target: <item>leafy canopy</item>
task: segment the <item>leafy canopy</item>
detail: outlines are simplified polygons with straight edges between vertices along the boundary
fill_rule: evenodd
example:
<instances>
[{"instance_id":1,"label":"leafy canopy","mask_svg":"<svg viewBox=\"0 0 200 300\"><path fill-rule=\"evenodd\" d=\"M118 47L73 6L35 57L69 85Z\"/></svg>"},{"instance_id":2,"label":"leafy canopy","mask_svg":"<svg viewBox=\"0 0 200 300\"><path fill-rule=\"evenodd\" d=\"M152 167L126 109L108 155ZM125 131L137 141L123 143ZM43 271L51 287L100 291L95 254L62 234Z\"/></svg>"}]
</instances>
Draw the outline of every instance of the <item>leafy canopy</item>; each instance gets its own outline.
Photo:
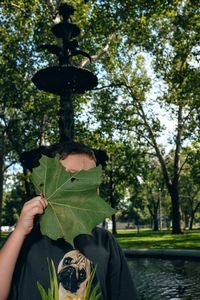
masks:
<instances>
[{"instance_id":1,"label":"leafy canopy","mask_svg":"<svg viewBox=\"0 0 200 300\"><path fill-rule=\"evenodd\" d=\"M66 172L62 165L60 163L58 157L50 158L46 156L42 156L40 160L40 165L36 168L34 168L31 178L38 194L43 193L49 204L44 215L41 216L40 222L42 235L46 235L52 239L64 238L67 241L72 244L75 237L80 234L90 234L93 228L105 219L113 214L114 210L104 201L98 196L97 189L101 182L102 170L100 166L88 170L84 170L74 173Z\"/></svg>"}]
</instances>

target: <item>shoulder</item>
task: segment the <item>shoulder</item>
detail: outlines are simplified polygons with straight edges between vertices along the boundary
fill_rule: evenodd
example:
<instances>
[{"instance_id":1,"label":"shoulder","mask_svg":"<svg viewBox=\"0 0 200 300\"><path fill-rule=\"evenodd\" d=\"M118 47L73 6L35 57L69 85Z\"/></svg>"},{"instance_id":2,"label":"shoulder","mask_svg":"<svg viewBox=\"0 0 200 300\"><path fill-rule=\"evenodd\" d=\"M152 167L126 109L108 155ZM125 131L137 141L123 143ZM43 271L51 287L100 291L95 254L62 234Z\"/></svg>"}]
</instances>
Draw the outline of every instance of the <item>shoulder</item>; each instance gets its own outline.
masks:
<instances>
[{"instance_id":1,"label":"shoulder","mask_svg":"<svg viewBox=\"0 0 200 300\"><path fill-rule=\"evenodd\" d=\"M96 236L101 236L106 237L108 238L112 236L112 234L107 230L101 227L95 227L92 232L93 235Z\"/></svg>"},{"instance_id":2,"label":"shoulder","mask_svg":"<svg viewBox=\"0 0 200 300\"><path fill-rule=\"evenodd\" d=\"M100 227L95 227L92 232L92 236L93 235L95 239L101 240L103 243L110 244L117 244L117 240L116 242L115 238L112 233L105 229Z\"/></svg>"}]
</instances>

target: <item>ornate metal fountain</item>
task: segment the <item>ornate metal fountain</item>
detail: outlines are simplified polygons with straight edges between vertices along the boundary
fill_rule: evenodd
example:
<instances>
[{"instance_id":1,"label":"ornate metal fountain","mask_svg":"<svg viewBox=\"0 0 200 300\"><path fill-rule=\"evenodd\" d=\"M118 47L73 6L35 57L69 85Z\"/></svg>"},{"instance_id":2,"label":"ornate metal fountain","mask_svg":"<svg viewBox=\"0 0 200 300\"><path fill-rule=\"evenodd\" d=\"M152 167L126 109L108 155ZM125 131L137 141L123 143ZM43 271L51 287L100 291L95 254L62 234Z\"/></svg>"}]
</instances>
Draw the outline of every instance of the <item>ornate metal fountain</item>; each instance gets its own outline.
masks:
<instances>
[{"instance_id":1,"label":"ornate metal fountain","mask_svg":"<svg viewBox=\"0 0 200 300\"><path fill-rule=\"evenodd\" d=\"M58 65L41 69L33 76L32 80L38 89L60 96L59 123L60 137L59 143L63 143L74 139L74 113L73 96L77 93L83 93L93 89L98 83L97 77L91 72L83 68L79 67L73 62L73 58L78 55L86 56L91 61L90 55L79 49L78 41L75 38L80 34L80 30L78 26L70 21L70 17L74 12L74 8L66 3L59 5L58 11L61 21L52 27L52 32L56 38L60 40L62 46L55 44L45 44L40 46L40 50L45 50L52 54L56 55L58 59ZM38 161L42 153L43 154L50 156L56 151L58 145L57 143L48 147L44 146L28 151L22 153L20 160L24 168L30 170L38 165ZM106 153L101 150L93 149L97 159L97 164L99 163L104 166L108 158Z\"/></svg>"},{"instance_id":2,"label":"ornate metal fountain","mask_svg":"<svg viewBox=\"0 0 200 300\"><path fill-rule=\"evenodd\" d=\"M98 83L97 77L91 72L81 67L77 67L73 61L73 58L78 55L86 56L91 61L90 55L79 49L78 41L74 38L80 34L80 30L78 26L70 21L70 17L74 12L74 8L66 3L64 3L57 9L61 19L61 22L52 27L52 32L56 38L61 40L61 46L54 44L45 44L40 46L40 50L47 50L48 52L57 56L59 64L55 66L45 68L37 72L32 79L37 88L46 92L52 93L60 96L59 124L60 134L60 142L70 140L72 140L74 136L74 119L73 96L76 93L83 93L94 88Z\"/></svg>"}]
</instances>

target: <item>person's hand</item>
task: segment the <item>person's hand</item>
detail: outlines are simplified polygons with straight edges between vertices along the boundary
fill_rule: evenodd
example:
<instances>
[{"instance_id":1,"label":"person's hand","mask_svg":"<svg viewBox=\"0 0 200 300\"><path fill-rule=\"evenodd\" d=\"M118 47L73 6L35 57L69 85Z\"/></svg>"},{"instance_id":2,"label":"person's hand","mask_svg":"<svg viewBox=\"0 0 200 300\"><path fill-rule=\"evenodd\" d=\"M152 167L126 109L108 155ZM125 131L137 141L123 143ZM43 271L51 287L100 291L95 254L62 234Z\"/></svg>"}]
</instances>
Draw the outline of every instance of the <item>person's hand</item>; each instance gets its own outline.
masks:
<instances>
[{"instance_id":1,"label":"person's hand","mask_svg":"<svg viewBox=\"0 0 200 300\"><path fill-rule=\"evenodd\" d=\"M25 236L29 234L33 228L34 224L34 219L36 215L45 213L44 212L44 211L48 205L48 203L46 199L41 195L36 197L35 197L24 204L18 221L15 230L19 232L23 235Z\"/></svg>"}]
</instances>

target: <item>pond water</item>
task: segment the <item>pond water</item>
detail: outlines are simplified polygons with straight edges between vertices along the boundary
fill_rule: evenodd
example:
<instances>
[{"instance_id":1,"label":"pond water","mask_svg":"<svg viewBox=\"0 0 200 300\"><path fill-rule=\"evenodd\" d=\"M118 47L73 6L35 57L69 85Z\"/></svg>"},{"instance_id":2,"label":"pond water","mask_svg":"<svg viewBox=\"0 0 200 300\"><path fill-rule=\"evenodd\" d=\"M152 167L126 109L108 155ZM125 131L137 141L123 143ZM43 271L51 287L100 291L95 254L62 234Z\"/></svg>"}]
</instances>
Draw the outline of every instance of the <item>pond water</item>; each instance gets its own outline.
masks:
<instances>
[{"instance_id":1,"label":"pond water","mask_svg":"<svg viewBox=\"0 0 200 300\"><path fill-rule=\"evenodd\" d=\"M200 261L175 260L148 258L136 258L132 259L128 259L128 264L133 278L139 294L142 300L200 300Z\"/></svg>"}]
</instances>

